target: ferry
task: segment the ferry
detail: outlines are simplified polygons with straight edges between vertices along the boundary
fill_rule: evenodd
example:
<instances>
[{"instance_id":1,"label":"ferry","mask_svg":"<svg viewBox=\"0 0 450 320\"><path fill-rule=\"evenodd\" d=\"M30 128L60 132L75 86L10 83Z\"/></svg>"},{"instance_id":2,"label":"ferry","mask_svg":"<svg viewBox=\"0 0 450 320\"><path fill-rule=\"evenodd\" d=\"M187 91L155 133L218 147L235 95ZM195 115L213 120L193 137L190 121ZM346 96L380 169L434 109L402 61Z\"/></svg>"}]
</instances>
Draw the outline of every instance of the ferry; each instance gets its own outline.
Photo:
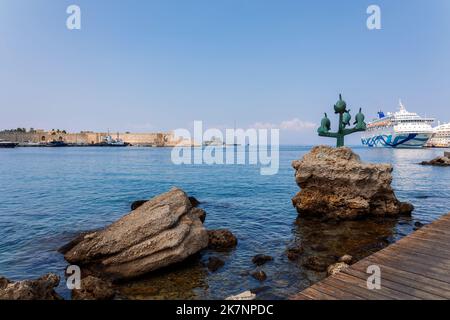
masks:
<instances>
[{"instance_id":1,"label":"ferry","mask_svg":"<svg viewBox=\"0 0 450 320\"><path fill-rule=\"evenodd\" d=\"M12 142L10 141L0 140L0 148L13 148L17 147L19 143Z\"/></svg>"},{"instance_id":2,"label":"ferry","mask_svg":"<svg viewBox=\"0 0 450 320\"><path fill-rule=\"evenodd\" d=\"M401 109L397 112L384 114L382 111L378 112L378 118L367 125L367 129L363 134L361 141L364 146L373 147L402 148L421 148L427 143L433 134L433 130L432 125L435 119L421 117L416 113L408 112L400 100L399 105Z\"/></svg>"},{"instance_id":3,"label":"ferry","mask_svg":"<svg viewBox=\"0 0 450 320\"><path fill-rule=\"evenodd\" d=\"M203 142L203 146L223 146L226 144L220 138L213 136L211 139Z\"/></svg>"},{"instance_id":4,"label":"ferry","mask_svg":"<svg viewBox=\"0 0 450 320\"><path fill-rule=\"evenodd\" d=\"M438 125L436 128L435 126L433 134L427 145L428 147L449 148L450 146L450 123L445 123L447 124Z\"/></svg>"}]
</instances>

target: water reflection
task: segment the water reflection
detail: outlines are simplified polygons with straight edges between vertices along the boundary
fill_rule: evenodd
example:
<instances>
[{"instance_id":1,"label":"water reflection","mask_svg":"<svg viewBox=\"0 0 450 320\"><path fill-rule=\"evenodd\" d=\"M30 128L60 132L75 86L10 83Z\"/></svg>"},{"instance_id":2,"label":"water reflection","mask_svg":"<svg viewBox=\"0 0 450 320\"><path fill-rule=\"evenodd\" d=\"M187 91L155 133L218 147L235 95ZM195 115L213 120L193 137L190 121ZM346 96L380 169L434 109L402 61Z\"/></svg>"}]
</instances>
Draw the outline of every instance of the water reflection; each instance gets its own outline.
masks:
<instances>
[{"instance_id":1,"label":"water reflection","mask_svg":"<svg viewBox=\"0 0 450 320\"><path fill-rule=\"evenodd\" d=\"M126 299L146 300L151 299L155 300L174 299L205 299L205 293L208 287L207 282L207 278L208 272L201 261L199 256L195 256L180 264L163 269L153 273L150 276L142 278L123 284L119 284L117 288L120 292L119 297Z\"/></svg>"},{"instance_id":2,"label":"water reflection","mask_svg":"<svg viewBox=\"0 0 450 320\"><path fill-rule=\"evenodd\" d=\"M310 219L298 218L296 221L296 226L293 230L293 240L289 248L302 248L303 253L299 258L297 262L299 268L305 267L311 257L317 257L319 262L327 266L335 262L342 256L346 254L353 256L355 260L359 260L385 247L396 240L396 227L398 220L393 218L385 219L370 218L365 220L353 221L329 222L323 222L317 219ZM305 268L306 275L312 283L323 278L327 272L323 271L316 271Z\"/></svg>"}]
</instances>

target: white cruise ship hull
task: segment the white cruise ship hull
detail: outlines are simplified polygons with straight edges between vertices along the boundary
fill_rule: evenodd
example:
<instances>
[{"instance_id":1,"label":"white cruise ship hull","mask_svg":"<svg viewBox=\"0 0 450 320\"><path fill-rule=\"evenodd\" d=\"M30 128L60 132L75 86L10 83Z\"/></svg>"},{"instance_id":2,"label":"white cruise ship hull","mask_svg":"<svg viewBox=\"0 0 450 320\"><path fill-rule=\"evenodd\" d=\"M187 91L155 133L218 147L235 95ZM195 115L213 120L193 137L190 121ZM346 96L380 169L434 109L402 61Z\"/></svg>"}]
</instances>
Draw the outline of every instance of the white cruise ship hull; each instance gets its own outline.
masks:
<instances>
[{"instance_id":1,"label":"white cruise ship hull","mask_svg":"<svg viewBox=\"0 0 450 320\"><path fill-rule=\"evenodd\" d=\"M376 135L362 137L362 145L370 147L398 148L420 148L424 146L431 137L432 133L387 133L385 134L374 134Z\"/></svg>"}]
</instances>

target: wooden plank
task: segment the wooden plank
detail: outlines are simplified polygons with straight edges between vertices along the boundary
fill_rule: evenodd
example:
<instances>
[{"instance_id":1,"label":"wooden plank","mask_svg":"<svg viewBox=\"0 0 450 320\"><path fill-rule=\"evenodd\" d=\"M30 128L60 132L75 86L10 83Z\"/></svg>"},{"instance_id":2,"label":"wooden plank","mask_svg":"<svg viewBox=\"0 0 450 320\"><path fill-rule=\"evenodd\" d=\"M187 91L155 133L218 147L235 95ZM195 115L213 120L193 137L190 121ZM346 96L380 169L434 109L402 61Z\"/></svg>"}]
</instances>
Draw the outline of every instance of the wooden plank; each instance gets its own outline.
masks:
<instances>
[{"instance_id":1,"label":"wooden plank","mask_svg":"<svg viewBox=\"0 0 450 320\"><path fill-rule=\"evenodd\" d=\"M396 263L396 268L403 269L405 264L409 263L409 264L417 266L420 270L424 270L425 274L430 274L430 273L443 276L445 279L449 279L449 269L444 266L440 265L438 261L430 262L424 260L411 255L409 256L402 255L395 253L390 254L383 252L379 252L371 258L375 259L390 259L391 261Z\"/></svg>"},{"instance_id":2,"label":"wooden plank","mask_svg":"<svg viewBox=\"0 0 450 320\"><path fill-rule=\"evenodd\" d=\"M329 295L316 290L314 287L311 287L307 289L300 293L314 300L338 300L333 295Z\"/></svg>"},{"instance_id":3,"label":"wooden plank","mask_svg":"<svg viewBox=\"0 0 450 320\"><path fill-rule=\"evenodd\" d=\"M413 272L430 278L450 283L449 275L448 272L442 272L438 269L437 271L433 269L416 262L407 260L401 260L397 259L394 255L392 255L386 258L381 256L373 257L369 257L374 265L380 264L384 264L396 269Z\"/></svg>"},{"instance_id":4,"label":"wooden plank","mask_svg":"<svg viewBox=\"0 0 450 320\"><path fill-rule=\"evenodd\" d=\"M414 281L419 286L423 288L429 287L434 288L439 290L441 295L442 294L450 299L450 284L445 282L429 278L425 276L393 268L390 267L384 264L379 264L383 276L387 272L391 275L408 279ZM363 260L352 266L351 270L361 271L359 272L366 274L367 267L374 263L369 260ZM345 269L344 273L348 272Z\"/></svg>"},{"instance_id":5,"label":"wooden plank","mask_svg":"<svg viewBox=\"0 0 450 320\"><path fill-rule=\"evenodd\" d=\"M335 288L339 288L340 290L345 292L349 298L347 299L357 300L361 300L374 299L379 298L375 295L369 295L356 285L348 281L343 281L335 277L329 277L326 282L323 283L327 285Z\"/></svg>"},{"instance_id":6,"label":"wooden plank","mask_svg":"<svg viewBox=\"0 0 450 320\"><path fill-rule=\"evenodd\" d=\"M314 299L305 294L301 292L292 297L293 300L314 300Z\"/></svg>"},{"instance_id":7,"label":"wooden plank","mask_svg":"<svg viewBox=\"0 0 450 320\"><path fill-rule=\"evenodd\" d=\"M359 295L367 299L374 300L380 300L395 299L399 296L397 292L392 292L389 289L384 292L380 292L379 290L368 290L367 285L366 279L362 279L351 274L338 273L333 277L329 279L343 282L348 286L349 286L351 290L355 290Z\"/></svg>"},{"instance_id":8,"label":"wooden plank","mask_svg":"<svg viewBox=\"0 0 450 320\"><path fill-rule=\"evenodd\" d=\"M388 251L380 252L380 254L385 256L394 254L398 258L406 259L418 262L422 264L427 265L431 267L440 267L444 269L444 271L450 270L450 260L441 258L435 256L424 254L420 252L412 251L408 251L404 247L400 248L392 248Z\"/></svg>"},{"instance_id":9,"label":"wooden plank","mask_svg":"<svg viewBox=\"0 0 450 320\"><path fill-rule=\"evenodd\" d=\"M435 300L450 299L450 214L447 214L436 221L423 227L410 235L360 261L339 273L331 276L303 291L298 296L304 299L369 299L373 300L386 299L431 299ZM366 282L369 276L366 272L369 265L378 265L381 270L381 290L368 290Z\"/></svg>"},{"instance_id":10,"label":"wooden plank","mask_svg":"<svg viewBox=\"0 0 450 320\"><path fill-rule=\"evenodd\" d=\"M450 258L445 257L444 253L442 251L438 251L432 252L430 250L426 251L424 250L420 250L420 248L414 247L410 248L409 246L405 245L406 246L398 247L394 247L390 248L390 251L395 252L393 253L405 254L409 256L415 256L421 259L427 260L430 261L438 261L442 263L444 265L448 266L450 271Z\"/></svg>"},{"instance_id":11,"label":"wooden plank","mask_svg":"<svg viewBox=\"0 0 450 320\"><path fill-rule=\"evenodd\" d=\"M439 248L448 249L449 247L447 240L440 238L442 239L437 240L436 238L432 238L418 235L412 234L410 238L409 237L409 241L414 240L416 240L418 243L423 242L428 243ZM449 242L450 240L450 239L448 240Z\"/></svg>"},{"instance_id":12,"label":"wooden plank","mask_svg":"<svg viewBox=\"0 0 450 320\"><path fill-rule=\"evenodd\" d=\"M437 300L445 298L439 295L425 291L415 285L411 286L411 281L403 278L397 278L382 270L381 277L381 289L373 290L369 291L379 291L382 293L387 291L393 293L398 298L406 300L431 299ZM352 275L361 275L360 271L349 269L351 270L346 270L346 273ZM367 279L368 275L364 273L365 279Z\"/></svg>"},{"instance_id":13,"label":"wooden plank","mask_svg":"<svg viewBox=\"0 0 450 320\"><path fill-rule=\"evenodd\" d=\"M334 297L337 299L342 300L363 300L364 298L352 293L350 293L335 286L334 285L320 282L313 286L314 289L321 292Z\"/></svg>"},{"instance_id":14,"label":"wooden plank","mask_svg":"<svg viewBox=\"0 0 450 320\"><path fill-rule=\"evenodd\" d=\"M448 251L449 249L444 250L444 249L434 247L427 244L422 244L424 243L419 244L415 243L414 244L406 242L399 245L393 245L389 247L390 249L395 248L400 248L403 250L408 250L416 252L419 252L423 254L434 256L441 258L448 259L449 257Z\"/></svg>"}]
</instances>

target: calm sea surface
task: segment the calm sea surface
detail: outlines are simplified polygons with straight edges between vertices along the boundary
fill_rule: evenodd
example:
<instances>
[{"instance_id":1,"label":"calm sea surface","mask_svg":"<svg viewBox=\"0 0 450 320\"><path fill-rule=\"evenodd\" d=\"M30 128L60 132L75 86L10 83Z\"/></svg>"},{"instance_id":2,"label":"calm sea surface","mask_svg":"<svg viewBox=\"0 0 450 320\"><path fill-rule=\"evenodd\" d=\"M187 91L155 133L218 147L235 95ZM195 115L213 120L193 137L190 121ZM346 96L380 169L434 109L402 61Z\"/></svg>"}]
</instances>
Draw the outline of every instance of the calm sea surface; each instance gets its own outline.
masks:
<instances>
[{"instance_id":1,"label":"calm sea surface","mask_svg":"<svg viewBox=\"0 0 450 320\"><path fill-rule=\"evenodd\" d=\"M314 255L330 260L347 252L360 258L412 232L415 222L428 223L450 211L450 168L418 166L418 162L443 154L443 149L403 150L354 148L364 161L393 163L394 169L393 185L400 200L412 202L416 208L412 217L378 221L374 220L331 224L309 221L296 221L297 215L290 200L298 191L290 164L308 151L311 147L280 147L280 172L273 176L260 176L258 166L242 165L173 165L170 159L171 149L138 148L32 148L0 149L0 274L14 280L35 278L51 271L63 276L67 264L56 249L73 238L78 232L103 227L127 213L132 201L146 199L177 186L199 199L208 215L205 224L207 228L229 228L238 238L239 244L235 250L227 253L204 252L200 257L164 272L159 272L139 281L122 285L120 289L124 297L139 299L191 298L196 299L219 299L250 289L258 288L258 298L283 299L322 278L324 274L307 270L302 265L306 257ZM275 260L261 267L269 276L262 284L248 275L257 269L250 260L257 253L270 254ZM225 266L212 274L202 264L211 256L217 256L225 260ZM285 253L287 248L302 245L305 249L304 257L294 262L288 260ZM58 290L65 298L71 298L63 280Z\"/></svg>"}]
</instances>

